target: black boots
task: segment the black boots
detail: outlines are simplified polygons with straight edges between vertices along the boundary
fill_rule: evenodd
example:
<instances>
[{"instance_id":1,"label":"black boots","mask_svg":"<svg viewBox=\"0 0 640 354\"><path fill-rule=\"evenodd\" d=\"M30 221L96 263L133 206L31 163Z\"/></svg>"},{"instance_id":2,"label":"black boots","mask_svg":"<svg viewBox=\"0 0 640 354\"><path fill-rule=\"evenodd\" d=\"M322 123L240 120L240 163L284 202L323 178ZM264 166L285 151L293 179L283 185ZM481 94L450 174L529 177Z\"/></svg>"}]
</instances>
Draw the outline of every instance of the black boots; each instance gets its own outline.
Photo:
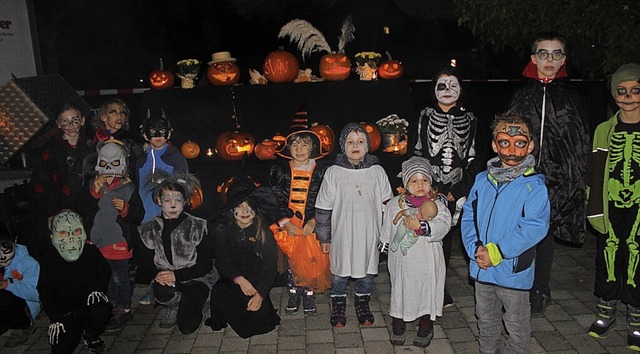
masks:
<instances>
[{"instance_id":1,"label":"black boots","mask_svg":"<svg viewBox=\"0 0 640 354\"><path fill-rule=\"evenodd\" d=\"M370 310L369 304L371 296L369 295L355 295L355 308L358 320L361 325L369 326L374 323L374 317Z\"/></svg>"},{"instance_id":2,"label":"black boots","mask_svg":"<svg viewBox=\"0 0 640 354\"><path fill-rule=\"evenodd\" d=\"M330 321L331 325L335 327L344 327L346 324L346 295L344 296L332 296L331 299L332 305L332 309Z\"/></svg>"},{"instance_id":3,"label":"black boots","mask_svg":"<svg viewBox=\"0 0 640 354\"><path fill-rule=\"evenodd\" d=\"M607 301L600 299L597 305L598 313L595 320L591 325L588 331L589 335L595 338L602 338L606 337L606 333L612 328L615 327L616 317L615 319L616 312L617 300Z\"/></svg>"}]
</instances>

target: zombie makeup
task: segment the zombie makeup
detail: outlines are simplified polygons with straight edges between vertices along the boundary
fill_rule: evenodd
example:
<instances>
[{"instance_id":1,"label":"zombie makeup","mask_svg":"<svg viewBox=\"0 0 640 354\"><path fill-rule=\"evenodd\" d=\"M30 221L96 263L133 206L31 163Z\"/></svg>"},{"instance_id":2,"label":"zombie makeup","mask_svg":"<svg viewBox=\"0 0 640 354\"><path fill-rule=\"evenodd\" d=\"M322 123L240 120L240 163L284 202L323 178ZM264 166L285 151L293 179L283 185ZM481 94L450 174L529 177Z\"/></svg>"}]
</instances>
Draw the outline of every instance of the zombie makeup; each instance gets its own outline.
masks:
<instances>
[{"instance_id":1,"label":"zombie makeup","mask_svg":"<svg viewBox=\"0 0 640 354\"><path fill-rule=\"evenodd\" d=\"M493 150L496 152L504 167L510 167L520 164L533 149L533 143L529 133L525 124L507 123L501 123L496 129L495 137L492 143Z\"/></svg>"},{"instance_id":2,"label":"zombie makeup","mask_svg":"<svg viewBox=\"0 0 640 354\"><path fill-rule=\"evenodd\" d=\"M14 242L7 240L6 241L0 242L0 267L6 267L10 265L15 255L15 246Z\"/></svg>"},{"instance_id":3,"label":"zombie makeup","mask_svg":"<svg viewBox=\"0 0 640 354\"><path fill-rule=\"evenodd\" d=\"M627 82L622 82L616 87L615 92L615 101L618 106L621 110L627 111L631 111L637 109L640 105L640 82L636 81L625 81Z\"/></svg>"},{"instance_id":4,"label":"zombie makeup","mask_svg":"<svg viewBox=\"0 0 640 354\"><path fill-rule=\"evenodd\" d=\"M457 77L453 76L445 75L439 77L436 82L435 89L435 96L438 102L445 106L449 106L453 105L458 101L460 94L461 88Z\"/></svg>"},{"instance_id":5,"label":"zombie makeup","mask_svg":"<svg viewBox=\"0 0 640 354\"><path fill-rule=\"evenodd\" d=\"M51 237L52 243L62 258L68 262L75 262L82 254L85 242L87 238L80 216L75 212L68 210L64 210L53 217L51 225Z\"/></svg>"},{"instance_id":6,"label":"zombie makeup","mask_svg":"<svg viewBox=\"0 0 640 354\"><path fill-rule=\"evenodd\" d=\"M182 193L178 191L168 191L163 191L163 192L160 198L160 205L162 209L163 216L167 219L176 219L183 211L185 203L185 199Z\"/></svg>"},{"instance_id":7,"label":"zombie makeup","mask_svg":"<svg viewBox=\"0 0 640 354\"><path fill-rule=\"evenodd\" d=\"M110 103L107 108L106 114L99 118L104 122L106 130L110 131L112 133L116 132L123 128L126 125L128 117L127 111L119 104L115 103Z\"/></svg>"},{"instance_id":8,"label":"zombie makeup","mask_svg":"<svg viewBox=\"0 0 640 354\"><path fill-rule=\"evenodd\" d=\"M236 206L233 210L233 214L237 224L241 228L245 228L251 225L256 215L256 213L250 205L246 201Z\"/></svg>"},{"instance_id":9,"label":"zombie makeup","mask_svg":"<svg viewBox=\"0 0 640 354\"><path fill-rule=\"evenodd\" d=\"M344 151L350 163L354 165L357 165L363 161L368 150L367 137L364 133L359 131L353 130L347 136L345 140L344 147Z\"/></svg>"},{"instance_id":10,"label":"zombie makeup","mask_svg":"<svg viewBox=\"0 0 640 354\"><path fill-rule=\"evenodd\" d=\"M420 197L428 194L431 190L431 182L429 178L422 173L418 172L411 176L408 181L406 186L405 186L411 195Z\"/></svg>"}]
</instances>

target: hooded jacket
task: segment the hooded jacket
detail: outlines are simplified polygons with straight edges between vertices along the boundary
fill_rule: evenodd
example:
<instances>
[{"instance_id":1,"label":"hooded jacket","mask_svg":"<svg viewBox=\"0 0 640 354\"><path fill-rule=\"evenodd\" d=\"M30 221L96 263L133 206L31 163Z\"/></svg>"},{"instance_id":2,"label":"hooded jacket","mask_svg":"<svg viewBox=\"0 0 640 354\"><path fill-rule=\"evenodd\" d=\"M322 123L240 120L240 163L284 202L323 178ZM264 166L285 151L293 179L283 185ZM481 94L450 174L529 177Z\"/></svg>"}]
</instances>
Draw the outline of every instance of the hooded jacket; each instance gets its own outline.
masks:
<instances>
[{"instance_id":1,"label":"hooded jacket","mask_svg":"<svg viewBox=\"0 0 640 354\"><path fill-rule=\"evenodd\" d=\"M16 243L14 257L10 264L4 269L4 273L0 279L9 280L6 290L12 293L16 296L25 300L31 314L31 318L35 318L40 313L41 307L37 286L39 280L40 270L39 264L35 259L30 256L26 247Z\"/></svg>"}]
</instances>

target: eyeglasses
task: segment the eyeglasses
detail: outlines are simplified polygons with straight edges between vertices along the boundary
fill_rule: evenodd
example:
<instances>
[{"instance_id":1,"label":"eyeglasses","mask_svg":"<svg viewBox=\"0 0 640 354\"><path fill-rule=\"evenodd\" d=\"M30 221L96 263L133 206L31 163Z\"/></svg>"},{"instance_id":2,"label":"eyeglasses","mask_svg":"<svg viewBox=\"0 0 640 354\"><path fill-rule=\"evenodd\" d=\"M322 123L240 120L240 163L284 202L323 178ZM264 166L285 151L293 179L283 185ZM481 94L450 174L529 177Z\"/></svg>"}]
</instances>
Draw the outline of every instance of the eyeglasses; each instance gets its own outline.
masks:
<instances>
[{"instance_id":1,"label":"eyeglasses","mask_svg":"<svg viewBox=\"0 0 640 354\"><path fill-rule=\"evenodd\" d=\"M76 125L80 124L80 116L78 115L75 116L67 118L60 118L58 121L59 125L62 127L67 127L71 125Z\"/></svg>"},{"instance_id":2,"label":"eyeglasses","mask_svg":"<svg viewBox=\"0 0 640 354\"><path fill-rule=\"evenodd\" d=\"M616 89L616 94L619 96L624 96L628 94L633 95L640 95L640 88L638 87L634 87L629 90L623 87L620 87Z\"/></svg>"},{"instance_id":3,"label":"eyeglasses","mask_svg":"<svg viewBox=\"0 0 640 354\"><path fill-rule=\"evenodd\" d=\"M543 49L541 49L534 53L540 60L546 60L551 56L552 61L558 61L562 59L565 55L565 54L562 50L558 49L551 52L548 51Z\"/></svg>"}]
</instances>

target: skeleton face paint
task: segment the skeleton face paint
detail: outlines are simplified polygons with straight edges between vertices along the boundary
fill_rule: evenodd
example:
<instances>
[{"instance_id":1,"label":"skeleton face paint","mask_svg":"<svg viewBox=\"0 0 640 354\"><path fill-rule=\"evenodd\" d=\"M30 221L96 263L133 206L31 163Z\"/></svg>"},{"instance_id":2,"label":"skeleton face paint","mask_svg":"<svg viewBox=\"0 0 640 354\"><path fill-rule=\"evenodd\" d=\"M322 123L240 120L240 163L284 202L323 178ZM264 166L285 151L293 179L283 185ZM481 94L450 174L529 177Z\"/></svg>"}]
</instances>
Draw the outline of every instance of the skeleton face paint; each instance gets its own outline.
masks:
<instances>
[{"instance_id":1,"label":"skeleton face paint","mask_svg":"<svg viewBox=\"0 0 640 354\"><path fill-rule=\"evenodd\" d=\"M10 265L15 255L15 245L12 241L8 241L0 243L0 267L6 267Z\"/></svg>"},{"instance_id":2,"label":"skeleton face paint","mask_svg":"<svg viewBox=\"0 0 640 354\"><path fill-rule=\"evenodd\" d=\"M74 109L70 109L61 113L56 122L59 128L62 130L64 138L67 140L71 139L75 137L80 133L80 129L84 123L84 118L81 113Z\"/></svg>"},{"instance_id":3,"label":"skeleton face paint","mask_svg":"<svg viewBox=\"0 0 640 354\"><path fill-rule=\"evenodd\" d=\"M68 262L75 262L82 254L85 242L87 238L80 216L75 212L68 210L64 210L53 217L52 222L52 232L51 237L52 243L62 258Z\"/></svg>"},{"instance_id":4,"label":"skeleton face paint","mask_svg":"<svg viewBox=\"0 0 640 354\"><path fill-rule=\"evenodd\" d=\"M185 203L185 199L182 193L175 191L163 191L163 192L160 198L160 205L162 209L163 216L167 219L176 219L182 212L184 208Z\"/></svg>"},{"instance_id":5,"label":"skeleton face paint","mask_svg":"<svg viewBox=\"0 0 640 354\"><path fill-rule=\"evenodd\" d=\"M515 166L522 162L525 158L533 149L533 142L527 129L526 125L522 124L508 123L503 123L497 127L495 137L492 143L493 150L498 154L498 156L502 163L503 167Z\"/></svg>"},{"instance_id":6,"label":"skeleton face paint","mask_svg":"<svg viewBox=\"0 0 640 354\"><path fill-rule=\"evenodd\" d=\"M246 201L233 208L233 214L236 220L237 225L242 228L245 228L251 225L256 215L255 211L251 207Z\"/></svg>"},{"instance_id":7,"label":"skeleton face paint","mask_svg":"<svg viewBox=\"0 0 640 354\"><path fill-rule=\"evenodd\" d=\"M619 84L616 89L616 95L615 99L616 103L621 110L622 111L630 112L635 110L640 107L640 83L636 81L626 81Z\"/></svg>"},{"instance_id":8,"label":"skeleton face paint","mask_svg":"<svg viewBox=\"0 0 640 354\"><path fill-rule=\"evenodd\" d=\"M124 177L126 169L126 155L123 147L116 143L106 143L100 150L98 154L98 161L95 169L98 173L100 175L119 177Z\"/></svg>"},{"instance_id":9,"label":"skeleton face paint","mask_svg":"<svg viewBox=\"0 0 640 354\"><path fill-rule=\"evenodd\" d=\"M461 88L458 79L454 76L450 76L446 75L438 78L436 82L435 91L435 95L438 102L446 106L454 105L457 101L459 97Z\"/></svg>"}]
</instances>

